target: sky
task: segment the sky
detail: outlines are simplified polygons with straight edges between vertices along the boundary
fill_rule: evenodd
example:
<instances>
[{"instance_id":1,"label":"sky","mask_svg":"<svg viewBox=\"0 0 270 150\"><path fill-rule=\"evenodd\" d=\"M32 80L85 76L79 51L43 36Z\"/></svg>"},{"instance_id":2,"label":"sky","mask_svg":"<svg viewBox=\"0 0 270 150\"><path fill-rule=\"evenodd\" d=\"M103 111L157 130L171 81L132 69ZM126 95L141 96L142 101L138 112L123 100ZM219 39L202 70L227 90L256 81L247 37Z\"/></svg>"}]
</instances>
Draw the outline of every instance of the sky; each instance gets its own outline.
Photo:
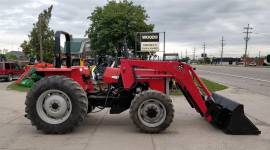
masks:
<instances>
[{"instance_id":1,"label":"sky","mask_svg":"<svg viewBox=\"0 0 270 150\"><path fill-rule=\"evenodd\" d=\"M200 57L200 55L203 51L203 43L206 42L206 53L210 56L214 56L219 57L221 50L221 37L223 36L225 40L224 53L224 57L238 57L243 55L245 46L243 28L249 24L253 29L250 35L248 50L248 54L254 57L259 55L263 56L270 53L270 8L269 10L270 0L179 0L132 0L137 5L142 5L146 10L150 18L146 21L155 25L154 31L161 32L166 32L166 52L174 52L178 53L184 57L187 51L189 57L193 56L193 49L195 48L196 56ZM48 8L50 5L54 5L50 27L55 30L63 30L69 32L75 37L81 37L85 36L85 32L91 23L87 18L97 6L104 6L108 0L0 0L0 49L21 50L20 45L23 41L28 39L28 35L37 19L38 14L44 9Z\"/></svg>"}]
</instances>

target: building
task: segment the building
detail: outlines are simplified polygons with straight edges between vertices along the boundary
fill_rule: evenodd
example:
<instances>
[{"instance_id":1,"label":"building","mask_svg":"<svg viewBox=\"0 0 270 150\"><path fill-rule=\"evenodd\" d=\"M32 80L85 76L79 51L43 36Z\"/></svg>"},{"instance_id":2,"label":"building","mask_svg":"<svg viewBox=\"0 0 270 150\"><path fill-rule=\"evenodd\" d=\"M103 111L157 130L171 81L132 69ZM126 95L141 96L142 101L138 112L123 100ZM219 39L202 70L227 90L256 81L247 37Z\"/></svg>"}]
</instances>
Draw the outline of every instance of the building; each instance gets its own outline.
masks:
<instances>
[{"instance_id":1,"label":"building","mask_svg":"<svg viewBox=\"0 0 270 150\"><path fill-rule=\"evenodd\" d=\"M9 51L11 52L7 52L6 55L12 55L16 56L16 60L23 61L27 61L28 59L26 55L21 51Z\"/></svg>"},{"instance_id":2,"label":"building","mask_svg":"<svg viewBox=\"0 0 270 150\"><path fill-rule=\"evenodd\" d=\"M89 57L90 53L90 39L86 38L72 38L70 42L70 49L72 58L85 58ZM64 51L66 51L66 43L65 46Z\"/></svg>"},{"instance_id":3,"label":"building","mask_svg":"<svg viewBox=\"0 0 270 150\"><path fill-rule=\"evenodd\" d=\"M266 58L257 58L259 57L252 58L248 58L247 56L246 60L246 64L249 65L263 66L264 64L264 59Z\"/></svg>"},{"instance_id":4,"label":"building","mask_svg":"<svg viewBox=\"0 0 270 150\"><path fill-rule=\"evenodd\" d=\"M70 42L70 48L72 63L72 65L76 66L77 65L83 65L85 60L86 61L87 61L91 59L90 56L90 39L86 38L72 38ZM65 59L66 45L66 43L65 42L64 51L62 55L62 58Z\"/></svg>"},{"instance_id":5,"label":"building","mask_svg":"<svg viewBox=\"0 0 270 150\"><path fill-rule=\"evenodd\" d=\"M225 65L236 65L240 63L241 61L242 63L242 59L240 58L225 57L223 58L222 59L222 64ZM213 64L221 64L221 58L213 58L211 62Z\"/></svg>"}]
</instances>

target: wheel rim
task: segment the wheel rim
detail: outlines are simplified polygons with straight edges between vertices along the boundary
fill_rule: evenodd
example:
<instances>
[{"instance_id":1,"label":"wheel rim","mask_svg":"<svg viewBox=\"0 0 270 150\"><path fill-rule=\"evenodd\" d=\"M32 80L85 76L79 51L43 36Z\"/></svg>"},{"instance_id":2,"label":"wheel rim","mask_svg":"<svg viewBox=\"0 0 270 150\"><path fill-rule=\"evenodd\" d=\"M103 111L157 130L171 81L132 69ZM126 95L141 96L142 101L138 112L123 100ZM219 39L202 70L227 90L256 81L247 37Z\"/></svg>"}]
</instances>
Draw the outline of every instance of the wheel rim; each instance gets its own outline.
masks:
<instances>
[{"instance_id":1,"label":"wheel rim","mask_svg":"<svg viewBox=\"0 0 270 150\"><path fill-rule=\"evenodd\" d=\"M138 117L139 119L142 123L143 124L148 127L156 127L160 125L165 121L166 117L166 109L164 105L159 101L155 99L150 99L141 103L138 110Z\"/></svg>"},{"instance_id":2,"label":"wheel rim","mask_svg":"<svg viewBox=\"0 0 270 150\"><path fill-rule=\"evenodd\" d=\"M37 112L40 118L44 121L51 124L58 124L62 123L68 119L71 113L72 109L72 104L70 99L68 95L63 92L62 91L53 89L54 90L48 90L42 93L39 97L37 101L36 106Z\"/></svg>"}]
</instances>

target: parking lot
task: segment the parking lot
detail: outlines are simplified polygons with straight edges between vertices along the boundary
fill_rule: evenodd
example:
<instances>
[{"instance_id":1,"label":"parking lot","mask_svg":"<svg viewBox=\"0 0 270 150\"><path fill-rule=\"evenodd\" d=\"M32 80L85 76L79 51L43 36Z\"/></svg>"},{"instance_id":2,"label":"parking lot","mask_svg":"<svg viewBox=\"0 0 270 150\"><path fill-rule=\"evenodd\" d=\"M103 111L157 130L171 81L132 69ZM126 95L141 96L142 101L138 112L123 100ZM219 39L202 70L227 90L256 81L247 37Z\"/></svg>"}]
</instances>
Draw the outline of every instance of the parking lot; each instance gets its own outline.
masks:
<instances>
[{"instance_id":1,"label":"parking lot","mask_svg":"<svg viewBox=\"0 0 270 150\"><path fill-rule=\"evenodd\" d=\"M48 135L38 131L31 125L29 120L24 117L24 102L26 93L6 90L6 86L11 83L0 82L0 149L29 150L33 150L37 149L44 150L52 150L56 149L75 150L98 149L101 150L108 149L127 150L125 149L148 150L169 150L190 149L213 150L230 149L245 150L249 149L266 150L270 150L270 104L269 97L251 93L245 90L231 88L219 93L245 104L245 110L248 116L263 133L257 136L243 136L228 135L217 129L212 126L206 121L193 109L189 105L182 96L173 97L175 112L175 116L174 121L171 125L165 132L158 134L148 134L140 133L131 122L128 111L118 115L110 115L108 109L98 113L89 114L87 119L82 123L80 127L75 130L71 133L62 135Z\"/></svg>"}]
</instances>

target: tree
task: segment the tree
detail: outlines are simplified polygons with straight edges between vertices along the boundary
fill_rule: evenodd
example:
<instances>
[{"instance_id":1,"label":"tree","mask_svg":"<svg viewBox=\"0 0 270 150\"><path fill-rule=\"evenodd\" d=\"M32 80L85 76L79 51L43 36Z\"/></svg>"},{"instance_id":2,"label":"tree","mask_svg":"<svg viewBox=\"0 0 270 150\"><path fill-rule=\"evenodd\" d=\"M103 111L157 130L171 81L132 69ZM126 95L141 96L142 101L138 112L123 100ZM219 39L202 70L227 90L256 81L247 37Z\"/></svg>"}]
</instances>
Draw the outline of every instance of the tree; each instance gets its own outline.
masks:
<instances>
[{"instance_id":1,"label":"tree","mask_svg":"<svg viewBox=\"0 0 270 150\"><path fill-rule=\"evenodd\" d=\"M24 53L27 57L33 57L35 54L29 42L29 41L24 40L22 44L21 42L20 48L21 47Z\"/></svg>"},{"instance_id":2,"label":"tree","mask_svg":"<svg viewBox=\"0 0 270 150\"><path fill-rule=\"evenodd\" d=\"M191 59L188 57L183 58L181 60L182 62L186 62L186 63Z\"/></svg>"},{"instance_id":3,"label":"tree","mask_svg":"<svg viewBox=\"0 0 270 150\"><path fill-rule=\"evenodd\" d=\"M98 54L105 54L114 55L115 50L121 50L123 47L125 42L127 43L127 47L134 50L135 44L135 32L146 32L153 31L154 25L146 22L149 17L146 13L145 9L142 6L133 4L134 3L124 0L117 3L116 1L109 1L108 4L103 7L96 7L95 9L88 18L91 22L90 26L86 33L90 39L91 43L91 49L93 49L94 53L93 55Z\"/></svg>"},{"instance_id":4,"label":"tree","mask_svg":"<svg viewBox=\"0 0 270 150\"><path fill-rule=\"evenodd\" d=\"M17 57L15 55L8 53L6 54L5 55L6 59L9 60L17 60Z\"/></svg>"},{"instance_id":5,"label":"tree","mask_svg":"<svg viewBox=\"0 0 270 150\"><path fill-rule=\"evenodd\" d=\"M0 54L0 62L5 61L6 61L6 57L5 54Z\"/></svg>"},{"instance_id":6,"label":"tree","mask_svg":"<svg viewBox=\"0 0 270 150\"><path fill-rule=\"evenodd\" d=\"M53 60L54 39L54 32L49 26L49 22L51 18L51 14L53 7L54 6L50 6L49 8L44 10L39 14L37 22L33 24L33 28L29 35L28 34L29 40L30 41L24 41L21 45L21 47L26 55L31 57L36 56L39 60L47 62L52 62Z\"/></svg>"}]
</instances>

